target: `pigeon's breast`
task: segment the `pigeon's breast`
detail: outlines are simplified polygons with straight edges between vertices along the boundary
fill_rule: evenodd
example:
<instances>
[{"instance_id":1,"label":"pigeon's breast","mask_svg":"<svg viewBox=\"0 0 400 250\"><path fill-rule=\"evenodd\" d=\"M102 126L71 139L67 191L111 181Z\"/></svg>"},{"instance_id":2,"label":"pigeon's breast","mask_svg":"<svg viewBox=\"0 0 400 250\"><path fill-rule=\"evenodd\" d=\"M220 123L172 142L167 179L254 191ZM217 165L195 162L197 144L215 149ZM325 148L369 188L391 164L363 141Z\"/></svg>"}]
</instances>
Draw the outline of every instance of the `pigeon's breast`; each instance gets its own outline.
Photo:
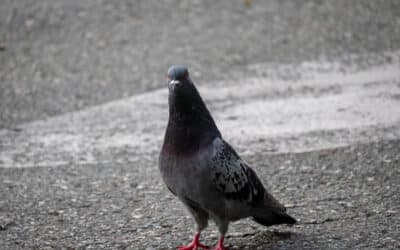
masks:
<instances>
[{"instance_id":1,"label":"pigeon's breast","mask_svg":"<svg viewBox=\"0 0 400 250\"><path fill-rule=\"evenodd\" d=\"M196 196L209 186L209 171L210 163L213 151L210 144L210 147L205 147L195 153L190 155L174 154L167 152L161 152L159 163L159 166L162 177L167 186L178 196L186 196L195 200L197 199L191 196Z\"/></svg>"}]
</instances>

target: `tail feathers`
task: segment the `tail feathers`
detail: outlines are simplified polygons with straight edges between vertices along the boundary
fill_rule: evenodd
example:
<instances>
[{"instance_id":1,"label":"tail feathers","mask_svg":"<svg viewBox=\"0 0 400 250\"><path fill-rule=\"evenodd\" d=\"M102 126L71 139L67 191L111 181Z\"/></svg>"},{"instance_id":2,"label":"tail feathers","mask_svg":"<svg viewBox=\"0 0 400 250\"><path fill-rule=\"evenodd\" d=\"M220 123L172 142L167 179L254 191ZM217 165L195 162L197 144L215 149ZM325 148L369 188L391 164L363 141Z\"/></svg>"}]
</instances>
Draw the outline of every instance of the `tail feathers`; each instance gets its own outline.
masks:
<instances>
[{"instance_id":1,"label":"tail feathers","mask_svg":"<svg viewBox=\"0 0 400 250\"><path fill-rule=\"evenodd\" d=\"M284 213L278 213L274 212L264 217L253 216L253 220L262 225L267 226L282 224L289 224L291 225L296 223L297 222L294 218L287 214L283 212Z\"/></svg>"}]
</instances>

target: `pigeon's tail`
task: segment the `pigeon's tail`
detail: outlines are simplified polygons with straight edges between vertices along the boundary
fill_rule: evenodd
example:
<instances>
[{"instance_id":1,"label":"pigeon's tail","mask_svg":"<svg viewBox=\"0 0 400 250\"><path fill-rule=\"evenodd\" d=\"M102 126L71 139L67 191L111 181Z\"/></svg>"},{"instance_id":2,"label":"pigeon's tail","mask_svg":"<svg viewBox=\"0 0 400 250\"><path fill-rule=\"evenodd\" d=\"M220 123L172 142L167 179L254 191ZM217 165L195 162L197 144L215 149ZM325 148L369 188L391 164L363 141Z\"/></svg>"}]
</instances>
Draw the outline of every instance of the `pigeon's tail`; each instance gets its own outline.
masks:
<instances>
[{"instance_id":1,"label":"pigeon's tail","mask_svg":"<svg viewBox=\"0 0 400 250\"><path fill-rule=\"evenodd\" d=\"M274 212L265 217L254 216L253 219L258 223L262 225L267 226L282 224L289 224L291 225L296 223L297 221L292 217L284 212L283 213L279 212Z\"/></svg>"}]
</instances>

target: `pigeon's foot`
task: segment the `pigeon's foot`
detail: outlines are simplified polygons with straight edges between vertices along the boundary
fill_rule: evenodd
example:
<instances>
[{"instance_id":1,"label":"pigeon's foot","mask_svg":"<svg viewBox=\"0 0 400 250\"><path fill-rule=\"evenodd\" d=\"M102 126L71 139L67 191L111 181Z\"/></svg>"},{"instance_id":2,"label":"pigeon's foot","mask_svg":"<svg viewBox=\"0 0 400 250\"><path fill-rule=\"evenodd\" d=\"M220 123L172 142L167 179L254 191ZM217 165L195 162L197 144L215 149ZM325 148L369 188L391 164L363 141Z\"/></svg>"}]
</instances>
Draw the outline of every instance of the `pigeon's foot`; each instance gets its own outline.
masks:
<instances>
[{"instance_id":1,"label":"pigeon's foot","mask_svg":"<svg viewBox=\"0 0 400 250\"><path fill-rule=\"evenodd\" d=\"M224 237L221 237L218 241L217 248L216 246L215 250L228 250L228 248L224 247Z\"/></svg>"},{"instance_id":2,"label":"pigeon's foot","mask_svg":"<svg viewBox=\"0 0 400 250\"><path fill-rule=\"evenodd\" d=\"M182 246L177 249L180 250L192 250L205 249L209 249L211 248L207 246L200 243L195 244L195 243L192 242L192 243L186 246Z\"/></svg>"},{"instance_id":3,"label":"pigeon's foot","mask_svg":"<svg viewBox=\"0 0 400 250\"><path fill-rule=\"evenodd\" d=\"M201 233L196 233L194 236L193 240L190 244L186 246L182 246L177 249L180 250L198 250L199 248L202 249L207 249L211 248L207 246L202 244L199 242L200 234Z\"/></svg>"}]
</instances>

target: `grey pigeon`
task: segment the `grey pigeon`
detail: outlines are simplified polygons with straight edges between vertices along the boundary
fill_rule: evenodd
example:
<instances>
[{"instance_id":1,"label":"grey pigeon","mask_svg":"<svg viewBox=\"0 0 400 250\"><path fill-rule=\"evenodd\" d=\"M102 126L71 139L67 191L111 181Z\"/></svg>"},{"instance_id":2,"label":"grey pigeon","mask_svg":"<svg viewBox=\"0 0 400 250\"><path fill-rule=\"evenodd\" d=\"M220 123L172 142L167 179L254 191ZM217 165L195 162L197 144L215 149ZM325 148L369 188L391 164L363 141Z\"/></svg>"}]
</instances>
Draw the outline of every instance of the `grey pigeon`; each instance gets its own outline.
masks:
<instances>
[{"instance_id":1,"label":"grey pigeon","mask_svg":"<svg viewBox=\"0 0 400 250\"><path fill-rule=\"evenodd\" d=\"M208 247L199 242L200 234L207 226L209 218L214 220L221 234L215 250L224 250L224 237L228 229L229 222L248 217L252 217L257 222L266 226L281 224L293 224L297 221L287 214L285 207L278 202L272 195L268 193L254 171L238 155L235 151L223 138L212 117L189 75L187 68L183 66L172 66L168 71L169 105L169 119L159 160L159 168L163 179L169 190L183 202L197 223L197 230L192 241L189 245L178 248L182 250L189 250Z\"/></svg>"}]
</instances>

